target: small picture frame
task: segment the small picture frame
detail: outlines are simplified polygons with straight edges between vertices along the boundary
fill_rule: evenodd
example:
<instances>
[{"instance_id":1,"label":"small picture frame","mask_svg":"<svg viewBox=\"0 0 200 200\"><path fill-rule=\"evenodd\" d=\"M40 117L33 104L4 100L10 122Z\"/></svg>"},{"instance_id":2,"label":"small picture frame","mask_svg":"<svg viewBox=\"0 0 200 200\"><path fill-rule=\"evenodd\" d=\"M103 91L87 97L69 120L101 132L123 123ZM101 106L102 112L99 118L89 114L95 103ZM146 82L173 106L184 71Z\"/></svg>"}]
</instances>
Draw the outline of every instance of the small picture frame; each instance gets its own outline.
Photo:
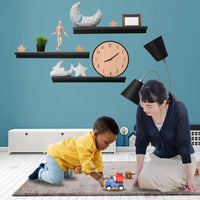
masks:
<instances>
[{"instance_id":1,"label":"small picture frame","mask_svg":"<svg viewBox=\"0 0 200 200\"><path fill-rule=\"evenodd\" d=\"M122 26L141 26L141 14L123 14L122 17Z\"/></svg>"}]
</instances>

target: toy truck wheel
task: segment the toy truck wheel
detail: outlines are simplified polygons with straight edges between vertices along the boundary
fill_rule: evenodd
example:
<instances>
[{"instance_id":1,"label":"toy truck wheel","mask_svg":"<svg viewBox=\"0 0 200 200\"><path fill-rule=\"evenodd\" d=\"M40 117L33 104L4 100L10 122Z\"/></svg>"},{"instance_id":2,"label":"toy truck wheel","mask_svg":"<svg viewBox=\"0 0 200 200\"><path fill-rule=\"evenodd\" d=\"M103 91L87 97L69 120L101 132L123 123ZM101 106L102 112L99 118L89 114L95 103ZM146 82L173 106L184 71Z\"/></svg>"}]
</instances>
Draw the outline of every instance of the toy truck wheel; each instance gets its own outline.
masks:
<instances>
[{"instance_id":1,"label":"toy truck wheel","mask_svg":"<svg viewBox=\"0 0 200 200\"><path fill-rule=\"evenodd\" d=\"M124 190L124 186L122 185L121 185L117 188L121 191L122 190Z\"/></svg>"},{"instance_id":2,"label":"toy truck wheel","mask_svg":"<svg viewBox=\"0 0 200 200\"><path fill-rule=\"evenodd\" d=\"M110 191L111 189L112 191L112 188L109 184L106 188L106 190Z\"/></svg>"}]
</instances>

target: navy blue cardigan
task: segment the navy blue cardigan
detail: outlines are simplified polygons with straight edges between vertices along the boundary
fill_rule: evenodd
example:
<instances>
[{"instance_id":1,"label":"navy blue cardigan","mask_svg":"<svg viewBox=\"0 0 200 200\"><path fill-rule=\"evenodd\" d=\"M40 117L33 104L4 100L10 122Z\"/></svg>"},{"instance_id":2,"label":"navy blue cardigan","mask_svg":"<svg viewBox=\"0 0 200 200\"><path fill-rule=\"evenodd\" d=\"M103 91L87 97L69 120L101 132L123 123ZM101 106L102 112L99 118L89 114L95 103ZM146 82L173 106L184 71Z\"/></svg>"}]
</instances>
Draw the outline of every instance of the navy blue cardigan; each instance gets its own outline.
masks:
<instances>
[{"instance_id":1,"label":"navy blue cardigan","mask_svg":"<svg viewBox=\"0 0 200 200\"><path fill-rule=\"evenodd\" d=\"M136 122L136 140L135 144L136 148L136 154L146 154L146 149L150 142L155 147L155 151L153 153L157 156L161 158L170 158L175 156L180 155L182 159L182 163L191 163L191 158L190 153L194 153L194 149L191 143L190 129L188 115L187 110L184 104L180 101L175 100L175 101L169 103L169 105L165 120L162 127L160 131L157 128L151 116L146 115L142 108L139 104L137 111Z\"/></svg>"}]
</instances>

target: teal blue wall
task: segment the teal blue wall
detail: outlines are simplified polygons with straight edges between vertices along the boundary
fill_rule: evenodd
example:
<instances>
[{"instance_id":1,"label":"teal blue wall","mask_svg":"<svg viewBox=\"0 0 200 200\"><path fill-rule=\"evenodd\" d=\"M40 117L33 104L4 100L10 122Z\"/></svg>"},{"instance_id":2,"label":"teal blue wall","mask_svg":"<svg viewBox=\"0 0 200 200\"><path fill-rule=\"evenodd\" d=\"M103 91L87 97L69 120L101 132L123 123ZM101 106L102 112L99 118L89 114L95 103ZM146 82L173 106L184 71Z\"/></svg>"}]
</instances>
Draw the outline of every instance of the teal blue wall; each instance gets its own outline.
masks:
<instances>
[{"instance_id":1,"label":"teal blue wall","mask_svg":"<svg viewBox=\"0 0 200 200\"><path fill-rule=\"evenodd\" d=\"M120 126L127 126L130 134L133 129L135 123L136 105L130 102L120 95L121 91L135 78L140 79L147 70L156 70L160 75L162 81L169 87L167 72L163 62L156 62L142 46L162 34L169 55L166 59L171 74L172 82L172 90L175 95L187 105L191 124L200 124L199 111L199 101L200 97L199 86L199 76L200 70L199 66L200 26L199 27L200 14L199 10L200 4L200 0L170 0L166 1L160 0L126 0L122 1L110 0L82 0L82 4L80 10L83 15L88 16L95 14L98 8L102 9L103 17L99 26L109 26L109 22L115 20L121 27L121 14L142 14L142 26L148 26L147 34L103 34L73 35L73 25L70 20L69 13L72 5L78 1L72 0L9 0L1 2L0 10L1 30L1 45L0 52L1 60L0 87L1 91L0 132L0 146L8 146L8 130L15 128L85 128L92 127L96 118L103 115L108 115L114 118ZM68 61L63 65L67 71L71 63L76 66L79 61L86 67L88 67L87 76L99 76L93 68L91 62L92 53L95 47L100 43L107 40L114 40L120 42L127 48L130 57L129 66L123 75L127 77L126 83L52 83L50 76L50 72L59 59L16 59L14 53L22 43L27 49L25 51L36 51L34 38L39 34L46 34L50 38L45 51L55 51L57 43L56 37L49 34L54 32L59 20L62 20L62 24L69 36L68 38L63 35L63 44L60 48L64 51L74 51L79 44L84 47L84 51L90 51L90 59L65 59ZM118 146L123 145L123 140L120 134L116 142ZM155 74L150 74L145 80L152 78L156 78ZM126 137L126 146L128 143L128 137Z\"/></svg>"}]
</instances>

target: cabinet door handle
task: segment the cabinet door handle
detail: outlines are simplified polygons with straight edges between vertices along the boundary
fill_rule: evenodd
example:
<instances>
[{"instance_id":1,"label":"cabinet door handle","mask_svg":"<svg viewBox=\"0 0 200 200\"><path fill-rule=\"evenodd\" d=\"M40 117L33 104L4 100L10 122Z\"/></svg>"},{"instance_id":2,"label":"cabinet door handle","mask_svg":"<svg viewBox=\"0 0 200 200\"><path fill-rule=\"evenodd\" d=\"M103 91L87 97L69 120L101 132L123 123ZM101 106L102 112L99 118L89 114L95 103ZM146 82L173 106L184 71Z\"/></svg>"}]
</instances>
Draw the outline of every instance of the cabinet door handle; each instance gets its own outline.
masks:
<instances>
[{"instance_id":1,"label":"cabinet door handle","mask_svg":"<svg viewBox=\"0 0 200 200\"><path fill-rule=\"evenodd\" d=\"M64 133L61 133L61 135L64 135Z\"/></svg>"},{"instance_id":2,"label":"cabinet door handle","mask_svg":"<svg viewBox=\"0 0 200 200\"><path fill-rule=\"evenodd\" d=\"M25 133L26 137L28 134L29 133Z\"/></svg>"}]
</instances>

